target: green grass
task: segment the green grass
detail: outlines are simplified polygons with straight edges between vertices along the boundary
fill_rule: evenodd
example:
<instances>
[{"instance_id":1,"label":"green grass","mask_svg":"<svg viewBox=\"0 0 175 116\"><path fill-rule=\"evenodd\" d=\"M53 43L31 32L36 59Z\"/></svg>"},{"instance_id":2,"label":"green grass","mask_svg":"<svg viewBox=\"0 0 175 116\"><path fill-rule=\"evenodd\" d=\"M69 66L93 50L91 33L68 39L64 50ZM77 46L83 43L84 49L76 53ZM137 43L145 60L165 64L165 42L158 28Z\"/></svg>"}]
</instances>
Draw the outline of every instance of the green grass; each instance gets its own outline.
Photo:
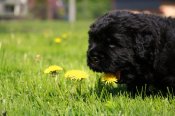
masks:
<instances>
[{"instance_id":1,"label":"green grass","mask_svg":"<svg viewBox=\"0 0 175 116\"><path fill-rule=\"evenodd\" d=\"M90 71L86 64L86 52L88 44L87 45L88 38L87 33L90 22L78 22L74 24L69 24L65 22L33 21L12 21L10 22L0 22L0 115L6 113L9 115L60 115L98 115L113 115L118 116L122 115L127 116L160 116L158 115L167 116L175 116L175 98L173 97L151 96L143 98L139 95L133 98L127 93L118 92L115 96L103 89L102 91L97 86L100 75ZM86 71L90 75L89 78L79 82L71 81L64 78L64 74L66 71L72 69L78 69ZM58 65L63 67L64 71L59 74L57 78L51 77L42 72L50 65ZM69 33L68 38L62 40L61 44L56 44L53 39L66 32ZM80 87L80 83L82 87L81 93L76 90ZM39 55L39 59L35 58Z\"/></svg>"}]
</instances>

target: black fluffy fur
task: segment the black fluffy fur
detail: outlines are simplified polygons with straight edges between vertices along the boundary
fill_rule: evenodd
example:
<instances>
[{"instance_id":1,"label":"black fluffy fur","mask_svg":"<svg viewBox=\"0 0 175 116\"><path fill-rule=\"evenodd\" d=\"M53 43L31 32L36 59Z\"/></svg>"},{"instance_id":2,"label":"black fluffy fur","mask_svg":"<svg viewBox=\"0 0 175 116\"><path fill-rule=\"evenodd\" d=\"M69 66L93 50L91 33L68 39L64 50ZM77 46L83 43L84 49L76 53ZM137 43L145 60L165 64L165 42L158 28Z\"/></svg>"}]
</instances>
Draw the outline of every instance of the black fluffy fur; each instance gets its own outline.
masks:
<instances>
[{"instance_id":1,"label":"black fluffy fur","mask_svg":"<svg viewBox=\"0 0 175 116\"><path fill-rule=\"evenodd\" d=\"M98 72L111 73L115 74L117 71L121 71L121 77L118 83L125 83L128 89L136 93L136 88L140 89L142 87L146 85L148 92L152 91L151 89L166 91L167 87L172 90L175 89L175 19L163 17L151 14L147 14L141 13L137 14L126 11L112 11L100 17L90 26L89 35L89 45L87 53L87 62L89 67L94 71Z\"/></svg>"}]
</instances>

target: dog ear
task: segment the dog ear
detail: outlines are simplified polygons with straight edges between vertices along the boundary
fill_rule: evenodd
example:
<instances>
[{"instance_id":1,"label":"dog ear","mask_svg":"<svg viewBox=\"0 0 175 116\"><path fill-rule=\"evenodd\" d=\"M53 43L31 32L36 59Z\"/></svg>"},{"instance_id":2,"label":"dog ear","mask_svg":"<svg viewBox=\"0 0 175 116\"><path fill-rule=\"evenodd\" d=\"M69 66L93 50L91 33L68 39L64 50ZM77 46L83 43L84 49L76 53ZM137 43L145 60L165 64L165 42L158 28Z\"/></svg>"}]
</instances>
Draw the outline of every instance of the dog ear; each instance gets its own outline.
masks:
<instances>
[{"instance_id":1,"label":"dog ear","mask_svg":"<svg viewBox=\"0 0 175 116\"><path fill-rule=\"evenodd\" d=\"M113 16L114 15L109 14L111 13L106 13L106 14L98 18L90 27L90 29L88 33L91 34L95 33L96 34L100 32L107 31L111 31L109 30L112 25L116 22Z\"/></svg>"},{"instance_id":2,"label":"dog ear","mask_svg":"<svg viewBox=\"0 0 175 116\"><path fill-rule=\"evenodd\" d=\"M156 45L154 44L156 44L154 39L153 35L149 34L140 34L142 33L135 35L134 40L134 44L133 42L134 46L134 49L136 57L142 60L147 60L152 61L154 58Z\"/></svg>"}]
</instances>

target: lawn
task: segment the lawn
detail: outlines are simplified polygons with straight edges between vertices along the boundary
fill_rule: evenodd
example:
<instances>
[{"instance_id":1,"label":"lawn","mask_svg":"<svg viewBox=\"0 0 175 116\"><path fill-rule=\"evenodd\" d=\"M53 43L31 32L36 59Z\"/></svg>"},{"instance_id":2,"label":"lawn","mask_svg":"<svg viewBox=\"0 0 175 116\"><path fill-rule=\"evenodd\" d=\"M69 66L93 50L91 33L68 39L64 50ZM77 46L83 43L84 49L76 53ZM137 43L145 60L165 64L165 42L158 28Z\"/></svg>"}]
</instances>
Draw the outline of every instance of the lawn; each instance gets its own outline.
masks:
<instances>
[{"instance_id":1,"label":"lawn","mask_svg":"<svg viewBox=\"0 0 175 116\"><path fill-rule=\"evenodd\" d=\"M126 92L120 92L119 90L125 88L123 87L115 88L115 94L108 91L108 87L100 87L98 81L101 75L90 71L86 64L86 52L88 44L88 37L87 33L90 22L81 21L73 24L69 24L65 22L49 21L12 21L8 22L2 21L0 24L0 114L15 115L67 115L75 116L80 115L93 115L100 116L98 115L133 116L171 116L175 115L175 97L162 97L161 95L153 96L148 96L143 99L141 94L133 98ZM85 71L89 76L89 77L80 81L71 80L64 77L65 72L74 69ZM51 65L57 65L63 67L63 70L57 76L53 76L44 73L44 70ZM58 44L53 40L58 37L62 37L62 41ZM67 37L63 38L64 33Z\"/></svg>"}]
</instances>

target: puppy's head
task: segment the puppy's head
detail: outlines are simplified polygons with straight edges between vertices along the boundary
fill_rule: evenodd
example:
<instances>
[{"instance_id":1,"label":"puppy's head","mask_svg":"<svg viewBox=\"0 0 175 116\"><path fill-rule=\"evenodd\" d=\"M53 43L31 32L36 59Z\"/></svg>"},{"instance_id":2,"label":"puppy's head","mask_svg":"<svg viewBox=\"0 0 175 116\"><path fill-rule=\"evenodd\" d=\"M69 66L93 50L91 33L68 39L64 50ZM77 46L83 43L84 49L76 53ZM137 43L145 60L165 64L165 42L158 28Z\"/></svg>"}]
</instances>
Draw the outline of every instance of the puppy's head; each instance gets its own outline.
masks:
<instances>
[{"instance_id":1,"label":"puppy's head","mask_svg":"<svg viewBox=\"0 0 175 116\"><path fill-rule=\"evenodd\" d=\"M138 14L126 11L114 11L106 14L99 18L90 26L89 35L89 45L87 53L87 64L93 71L100 72L116 74L120 71L121 77L119 81L121 82L128 83L136 76L133 75L138 75L146 70L143 69L148 69L148 66L153 66L155 56L157 52L156 48L159 45L158 38L160 38L157 33L159 30L153 26L156 22L154 21L155 17L156 16L142 13L138 13Z\"/></svg>"},{"instance_id":2,"label":"puppy's head","mask_svg":"<svg viewBox=\"0 0 175 116\"><path fill-rule=\"evenodd\" d=\"M132 66L134 59L133 42L131 37L131 33L127 31L126 27L121 23L127 23L121 21L123 17L126 17L132 14L126 12L120 13L122 12L111 12L113 13L108 13L98 19L91 26L89 32L89 45L87 53L87 63L89 67L93 70L97 72L112 73L114 74L118 72L126 69Z\"/></svg>"}]
</instances>

